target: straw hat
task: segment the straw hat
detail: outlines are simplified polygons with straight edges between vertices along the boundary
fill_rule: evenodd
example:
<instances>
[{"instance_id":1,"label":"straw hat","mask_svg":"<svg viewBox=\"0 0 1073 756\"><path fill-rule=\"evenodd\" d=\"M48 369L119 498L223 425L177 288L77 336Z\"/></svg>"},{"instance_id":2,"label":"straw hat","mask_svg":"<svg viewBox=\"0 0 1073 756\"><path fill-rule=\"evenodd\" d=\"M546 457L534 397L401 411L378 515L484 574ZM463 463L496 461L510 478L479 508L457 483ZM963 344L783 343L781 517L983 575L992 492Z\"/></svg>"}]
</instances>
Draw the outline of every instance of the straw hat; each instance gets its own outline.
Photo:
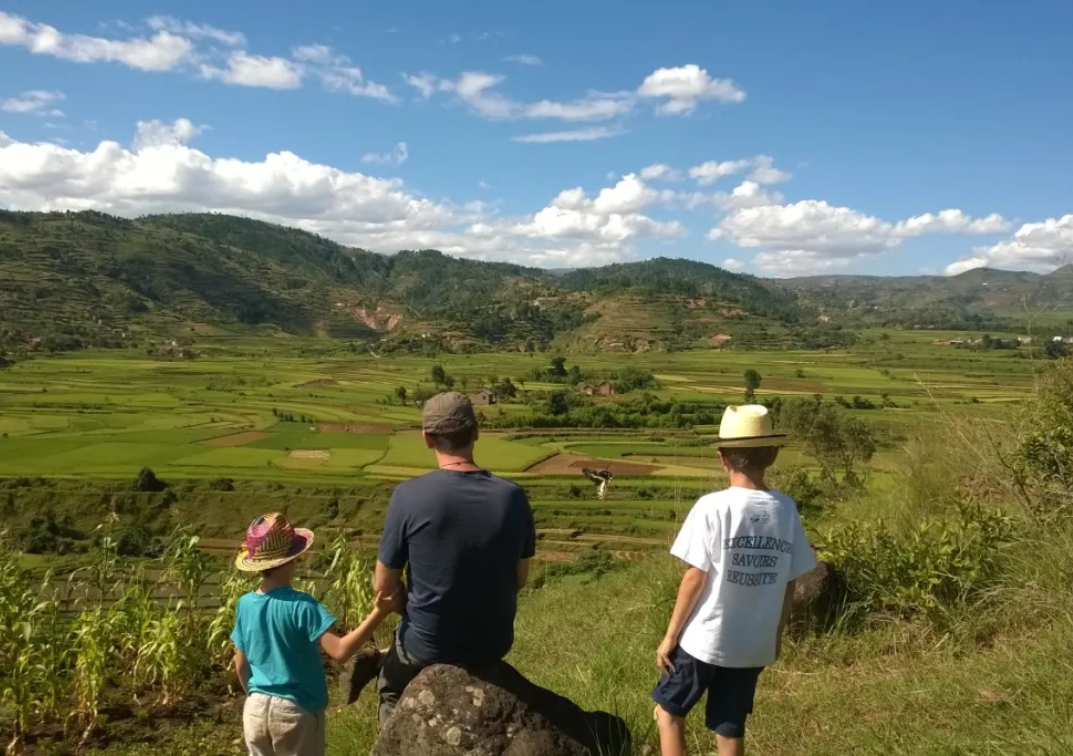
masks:
<instances>
[{"instance_id":1,"label":"straw hat","mask_svg":"<svg viewBox=\"0 0 1073 756\"><path fill-rule=\"evenodd\" d=\"M723 448L754 448L784 445L787 435L774 433L773 424L768 409L761 405L727 406L722 419L717 446Z\"/></svg>"},{"instance_id":2,"label":"straw hat","mask_svg":"<svg viewBox=\"0 0 1073 756\"><path fill-rule=\"evenodd\" d=\"M235 565L239 570L249 572L260 572L278 567L298 557L310 548L315 537L311 530L294 528L282 514L274 513L257 518L248 528L244 547L236 558Z\"/></svg>"}]
</instances>

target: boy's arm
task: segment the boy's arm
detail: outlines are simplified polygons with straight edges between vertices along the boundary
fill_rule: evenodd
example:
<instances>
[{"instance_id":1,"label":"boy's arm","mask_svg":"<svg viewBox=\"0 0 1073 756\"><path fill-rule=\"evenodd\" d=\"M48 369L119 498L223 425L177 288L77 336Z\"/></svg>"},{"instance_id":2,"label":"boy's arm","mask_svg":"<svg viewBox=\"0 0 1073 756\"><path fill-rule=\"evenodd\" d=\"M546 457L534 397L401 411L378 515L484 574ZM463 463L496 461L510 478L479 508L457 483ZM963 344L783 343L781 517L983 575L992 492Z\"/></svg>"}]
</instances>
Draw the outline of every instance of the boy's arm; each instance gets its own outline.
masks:
<instances>
[{"instance_id":1,"label":"boy's arm","mask_svg":"<svg viewBox=\"0 0 1073 756\"><path fill-rule=\"evenodd\" d=\"M776 645L776 660L781 654L781 646L784 633L789 620L791 610L796 587L796 580L790 580L787 584L785 592L783 605L777 632Z\"/></svg>"},{"instance_id":2,"label":"boy's arm","mask_svg":"<svg viewBox=\"0 0 1073 756\"><path fill-rule=\"evenodd\" d=\"M671 659L685 625L705 587L708 577L706 572L696 567L689 567L684 574L677 596L676 602L666 634L657 651L657 664L663 670L671 674L675 671Z\"/></svg>"},{"instance_id":3,"label":"boy's arm","mask_svg":"<svg viewBox=\"0 0 1073 756\"><path fill-rule=\"evenodd\" d=\"M247 657L243 651L236 649L234 664L236 672L241 688L246 695L249 695L249 682L252 672Z\"/></svg>"},{"instance_id":4,"label":"boy's arm","mask_svg":"<svg viewBox=\"0 0 1073 756\"><path fill-rule=\"evenodd\" d=\"M373 634L377 628L390 613L394 605L395 597L378 594L375 607L358 628L342 637L329 631L320 636L319 643L322 649L329 657L338 662L345 662L355 655L360 648L373 638Z\"/></svg>"}]
</instances>

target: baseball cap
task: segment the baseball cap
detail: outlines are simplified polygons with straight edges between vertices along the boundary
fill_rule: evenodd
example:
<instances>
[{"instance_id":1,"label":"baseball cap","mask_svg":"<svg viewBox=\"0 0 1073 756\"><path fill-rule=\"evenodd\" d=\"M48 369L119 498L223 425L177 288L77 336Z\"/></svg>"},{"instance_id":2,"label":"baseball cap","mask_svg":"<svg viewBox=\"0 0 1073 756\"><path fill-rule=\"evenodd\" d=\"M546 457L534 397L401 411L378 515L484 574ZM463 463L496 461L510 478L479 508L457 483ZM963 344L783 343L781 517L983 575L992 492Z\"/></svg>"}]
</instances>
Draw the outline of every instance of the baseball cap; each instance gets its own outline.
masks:
<instances>
[{"instance_id":1,"label":"baseball cap","mask_svg":"<svg viewBox=\"0 0 1073 756\"><path fill-rule=\"evenodd\" d=\"M477 428L477 421L472 404L466 396L456 392L446 392L434 396L425 403L422 415L422 430L427 433L440 436L447 435L469 428Z\"/></svg>"}]
</instances>

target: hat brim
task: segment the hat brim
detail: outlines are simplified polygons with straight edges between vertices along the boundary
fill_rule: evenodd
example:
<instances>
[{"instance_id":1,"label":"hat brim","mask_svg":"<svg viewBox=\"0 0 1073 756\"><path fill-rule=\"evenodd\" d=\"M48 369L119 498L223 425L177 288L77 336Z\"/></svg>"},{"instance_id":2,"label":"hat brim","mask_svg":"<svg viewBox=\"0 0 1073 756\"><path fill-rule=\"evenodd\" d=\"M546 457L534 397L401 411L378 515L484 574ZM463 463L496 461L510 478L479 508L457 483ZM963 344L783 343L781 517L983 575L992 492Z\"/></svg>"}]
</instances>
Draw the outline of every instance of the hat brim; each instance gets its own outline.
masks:
<instances>
[{"instance_id":1,"label":"hat brim","mask_svg":"<svg viewBox=\"0 0 1073 756\"><path fill-rule=\"evenodd\" d=\"M783 446L787 443L788 435L784 434L777 434L765 436L718 439L716 443L716 448L762 448Z\"/></svg>"},{"instance_id":2,"label":"hat brim","mask_svg":"<svg viewBox=\"0 0 1073 756\"><path fill-rule=\"evenodd\" d=\"M291 551L287 556L271 559L263 559L251 558L247 549L243 548L235 559L235 567L239 570L245 572L260 572L276 568L294 560L309 550L314 540L314 535L312 531L307 529L295 528Z\"/></svg>"}]
</instances>

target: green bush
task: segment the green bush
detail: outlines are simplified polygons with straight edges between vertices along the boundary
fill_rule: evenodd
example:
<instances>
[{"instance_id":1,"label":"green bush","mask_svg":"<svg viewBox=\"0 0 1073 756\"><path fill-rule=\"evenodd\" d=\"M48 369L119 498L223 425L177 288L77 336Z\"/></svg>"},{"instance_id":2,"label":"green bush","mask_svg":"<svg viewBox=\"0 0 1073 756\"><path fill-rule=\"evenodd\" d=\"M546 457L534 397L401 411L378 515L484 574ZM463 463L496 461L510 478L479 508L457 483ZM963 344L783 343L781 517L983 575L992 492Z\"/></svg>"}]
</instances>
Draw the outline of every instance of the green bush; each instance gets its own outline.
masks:
<instances>
[{"instance_id":1,"label":"green bush","mask_svg":"<svg viewBox=\"0 0 1073 756\"><path fill-rule=\"evenodd\" d=\"M974 603L1002 579L1007 550L1015 535L1015 520L1002 512L975 504L960 503L952 517L929 517L907 532L897 533L881 520L873 523L853 523L824 535L824 558L832 562L844 576L846 591L846 617L852 624L885 615L901 618L921 617L941 623L951 610Z\"/></svg>"}]
</instances>

